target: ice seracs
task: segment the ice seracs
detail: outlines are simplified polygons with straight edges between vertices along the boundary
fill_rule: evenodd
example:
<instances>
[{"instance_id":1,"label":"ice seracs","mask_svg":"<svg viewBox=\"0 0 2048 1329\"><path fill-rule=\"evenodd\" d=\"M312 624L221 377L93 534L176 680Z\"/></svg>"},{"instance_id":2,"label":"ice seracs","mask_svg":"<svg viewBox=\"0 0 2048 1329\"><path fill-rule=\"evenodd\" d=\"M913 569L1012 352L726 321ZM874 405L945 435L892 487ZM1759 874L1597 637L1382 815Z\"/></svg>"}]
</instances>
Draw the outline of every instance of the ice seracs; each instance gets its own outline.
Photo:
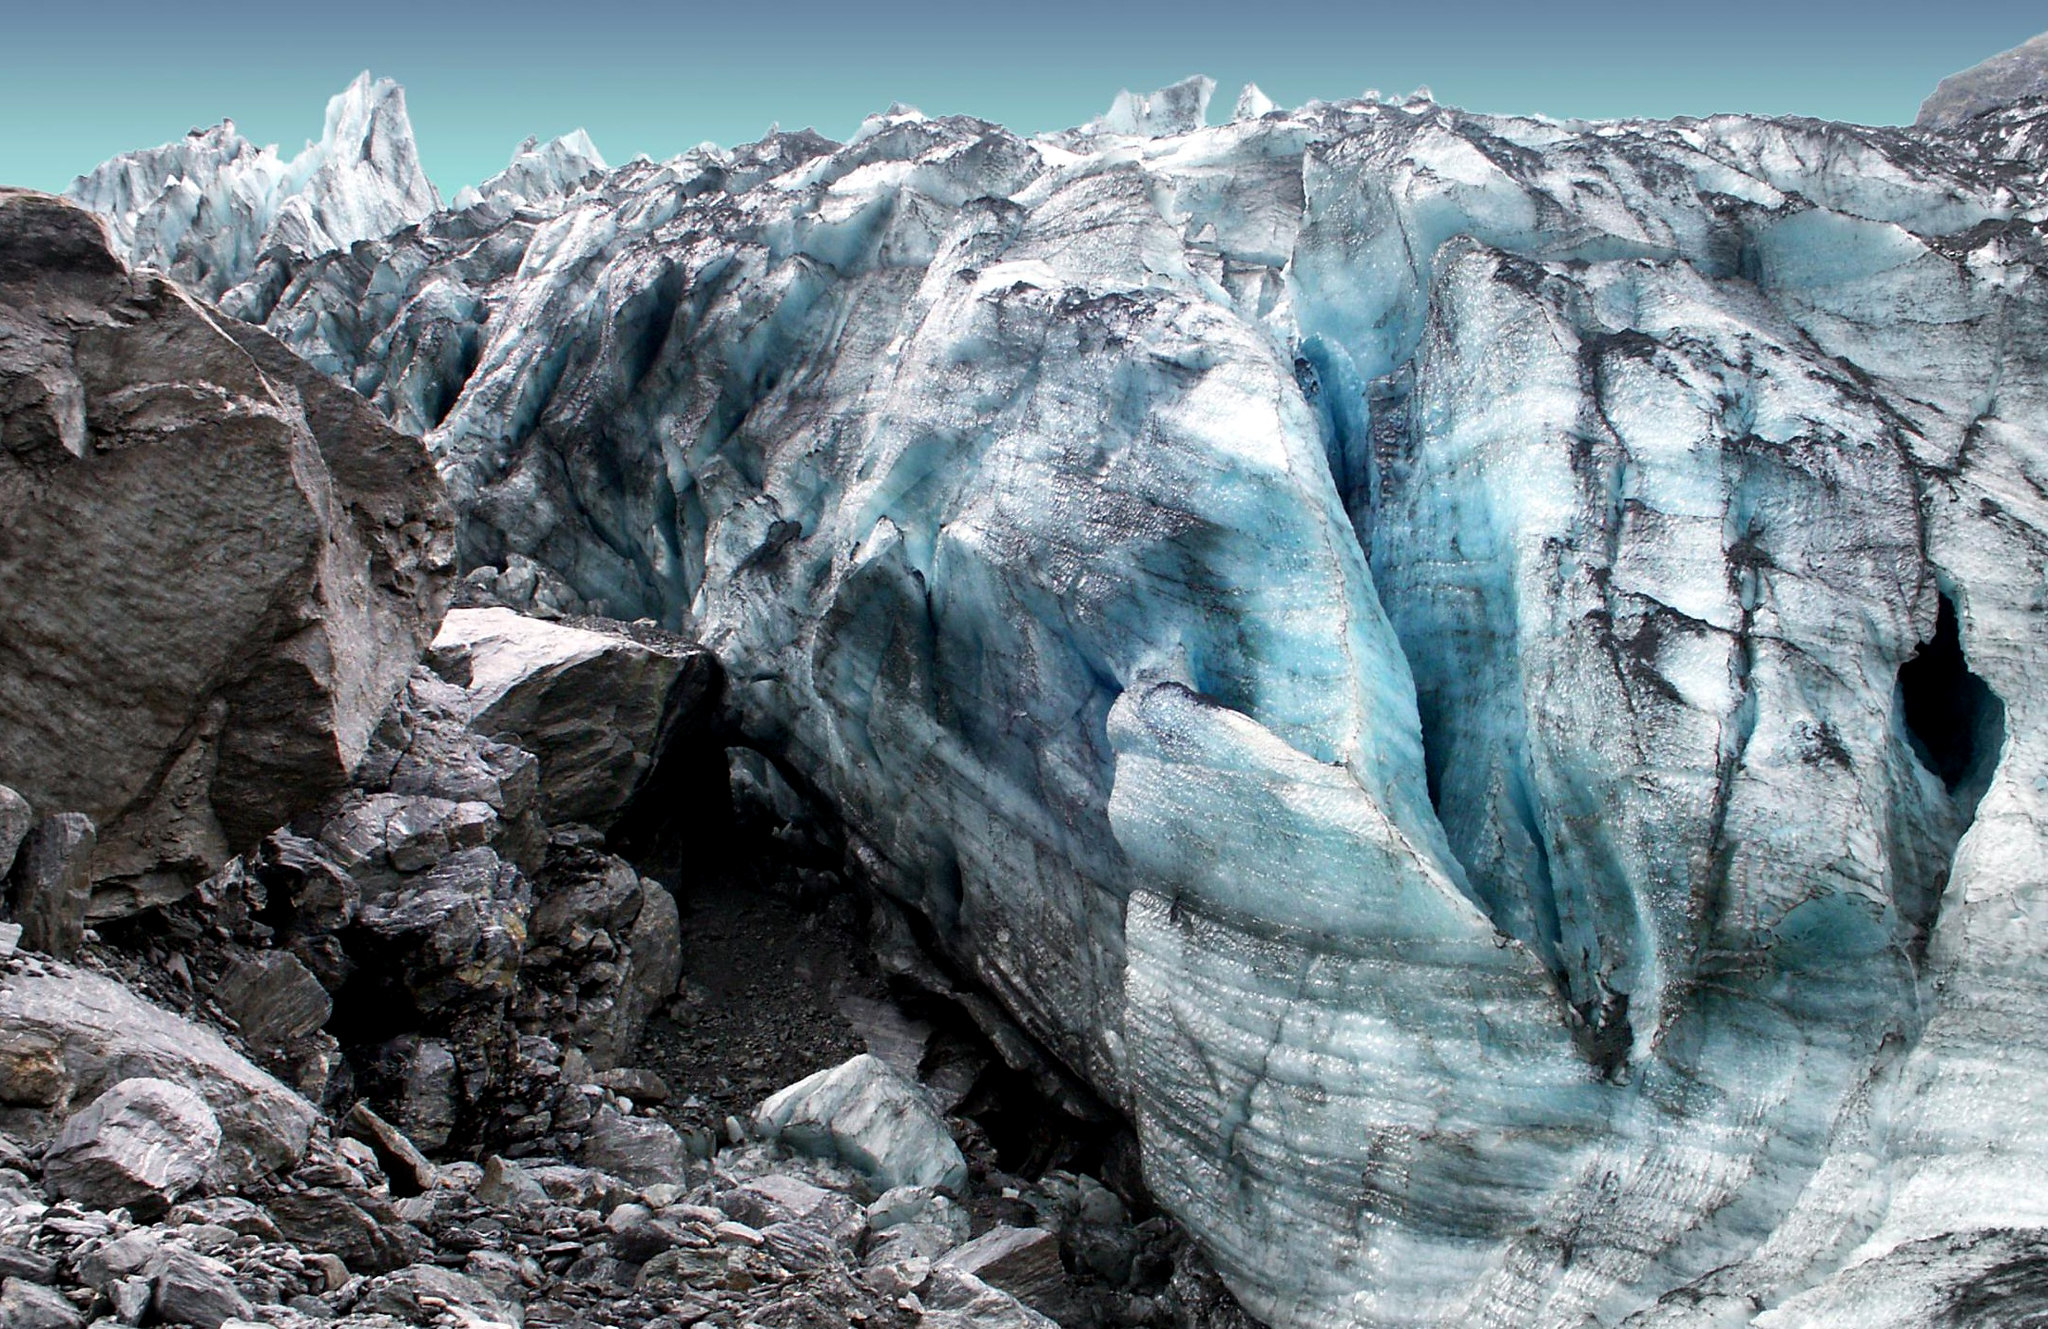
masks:
<instances>
[{"instance_id":1,"label":"ice seracs","mask_svg":"<svg viewBox=\"0 0 2048 1329\"><path fill-rule=\"evenodd\" d=\"M518 206L535 204L558 198L609 168L585 130L579 129L542 144L531 136L522 143L505 169L474 187L466 187L453 198L452 207L459 211L488 200Z\"/></svg>"},{"instance_id":2,"label":"ice seracs","mask_svg":"<svg viewBox=\"0 0 2048 1329\"><path fill-rule=\"evenodd\" d=\"M158 268L189 288L216 298L248 276L260 254L277 245L311 256L387 235L438 210L442 201L419 163L402 89L389 79L372 80L366 71L329 102L321 138L289 160L240 136L231 120L168 145L115 157L73 183L66 196L106 217L117 252L132 265Z\"/></svg>"}]
</instances>

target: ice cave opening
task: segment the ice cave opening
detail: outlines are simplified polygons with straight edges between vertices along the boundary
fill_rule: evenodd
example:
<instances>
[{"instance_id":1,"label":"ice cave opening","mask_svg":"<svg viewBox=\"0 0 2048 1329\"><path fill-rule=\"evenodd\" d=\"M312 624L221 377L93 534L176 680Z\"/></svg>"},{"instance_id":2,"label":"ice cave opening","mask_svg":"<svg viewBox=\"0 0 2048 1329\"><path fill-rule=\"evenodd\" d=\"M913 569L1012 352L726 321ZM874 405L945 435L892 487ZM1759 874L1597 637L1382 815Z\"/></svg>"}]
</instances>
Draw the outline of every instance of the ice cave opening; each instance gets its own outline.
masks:
<instances>
[{"instance_id":1,"label":"ice cave opening","mask_svg":"<svg viewBox=\"0 0 2048 1329\"><path fill-rule=\"evenodd\" d=\"M1954 600L1945 592L1941 594L1936 631L1900 668L1898 679L1900 705L1906 730L1916 756L1926 768L1938 776L1966 813L1972 813L1989 782L2004 742L2005 706L1984 680L1970 671L1962 645L1959 620Z\"/></svg>"}]
</instances>

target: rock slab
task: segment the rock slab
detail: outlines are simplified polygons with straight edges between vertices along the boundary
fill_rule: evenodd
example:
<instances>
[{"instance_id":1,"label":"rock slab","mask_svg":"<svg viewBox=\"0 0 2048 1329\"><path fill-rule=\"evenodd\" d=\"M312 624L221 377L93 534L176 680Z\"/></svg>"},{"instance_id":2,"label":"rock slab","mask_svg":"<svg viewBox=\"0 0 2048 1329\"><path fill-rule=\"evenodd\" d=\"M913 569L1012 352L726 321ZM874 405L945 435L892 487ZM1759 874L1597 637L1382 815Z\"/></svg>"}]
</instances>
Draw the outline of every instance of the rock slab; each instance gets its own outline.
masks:
<instances>
[{"instance_id":1,"label":"rock slab","mask_svg":"<svg viewBox=\"0 0 2048 1329\"><path fill-rule=\"evenodd\" d=\"M479 734L510 734L539 757L543 817L550 823L577 821L603 827L612 821L652 770L673 727L708 694L715 665L701 648L653 644L626 636L528 617L504 608L450 609L432 646L436 655L461 652L468 662L468 692Z\"/></svg>"},{"instance_id":2,"label":"rock slab","mask_svg":"<svg viewBox=\"0 0 2048 1329\"><path fill-rule=\"evenodd\" d=\"M0 973L0 1102L31 1104L61 1115L73 1101L87 1101L134 1077L167 1081L196 1093L211 1110L221 1133L219 1162L208 1182L243 1188L272 1173L289 1170L304 1156L316 1113L313 1106L230 1048L219 1035L143 1001L110 978L54 963L37 972Z\"/></svg>"},{"instance_id":3,"label":"rock slab","mask_svg":"<svg viewBox=\"0 0 2048 1329\"><path fill-rule=\"evenodd\" d=\"M19 867L14 876L14 907L23 929L22 944L61 959L71 957L82 943L91 891L90 865L97 834L91 819L80 813L61 813L39 822L21 846Z\"/></svg>"}]
</instances>

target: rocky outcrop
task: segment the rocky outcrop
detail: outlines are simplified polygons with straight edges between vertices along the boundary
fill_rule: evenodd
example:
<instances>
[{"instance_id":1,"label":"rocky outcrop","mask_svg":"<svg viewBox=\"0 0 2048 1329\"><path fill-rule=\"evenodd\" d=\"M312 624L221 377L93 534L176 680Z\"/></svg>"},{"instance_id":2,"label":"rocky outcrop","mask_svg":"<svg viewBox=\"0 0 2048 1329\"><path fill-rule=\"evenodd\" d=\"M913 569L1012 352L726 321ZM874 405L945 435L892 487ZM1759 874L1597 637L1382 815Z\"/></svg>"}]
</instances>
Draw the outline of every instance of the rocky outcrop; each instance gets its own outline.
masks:
<instances>
[{"instance_id":1,"label":"rocky outcrop","mask_svg":"<svg viewBox=\"0 0 2048 1329\"><path fill-rule=\"evenodd\" d=\"M80 813L61 813L38 822L20 844L19 861L11 877L11 908L23 928L23 945L61 958L69 958L82 942L92 894L92 859L96 843L96 830L90 818Z\"/></svg>"},{"instance_id":2,"label":"rocky outcrop","mask_svg":"<svg viewBox=\"0 0 2048 1329\"><path fill-rule=\"evenodd\" d=\"M306 1152L316 1113L310 1105L230 1048L218 1034L159 1009L108 977L22 956L0 974L0 1116L30 1139L58 1139L60 1157L76 1152L87 1174L97 1175L106 1168L81 1161L101 1156L97 1129L65 1145L74 1111L104 1102L98 1117L115 1119L117 1128L137 1140L159 1130L190 1141L207 1132L203 1123L188 1130L176 1124L209 1112L218 1140L218 1158L207 1150L205 1180L220 1187L249 1187L295 1167ZM172 1168L161 1159L133 1167L117 1156L105 1166L144 1177L185 1177L184 1164ZM170 1196L179 1188L159 1182L150 1187ZM132 1131L118 1123L132 1114L138 1123ZM166 1081L171 1089L137 1089ZM147 1107L152 1102L169 1104L161 1113ZM196 1109L179 1092L197 1096ZM128 1102L139 1097L144 1106L130 1109Z\"/></svg>"},{"instance_id":3,"label":"rocky outcrop","mask_svg":"<svg viewBox=\"0 0 2048 1329\"><path fill-rule=\"evenodd\" d=\"M120 1081L70 1117L43 1157L44 1178L58 1193L104 1210L124 1206L143 1216L156 1216L215 1170L222 1141L221 1128L206 1100L189 1088L165 1079L137 1078Z\"/></svg>"},{"instance_id":4,"label":"rocky outcrop","mask_svg":"<svg viewBox=\"0 0 2048 1329\"><path fill-rule=\"evenodd\" d=\"M2048 95L2048 32L1970 68L1944 78L1920 108L1915 124L1932 129L1953 129L1977 117L2024 100Z\"/></svg>"},{"instance_id":5,"label":"rocky outcrop","mask_svg":"<svg viewBox=\"0 0 2048 1329\"><path fill-rule=\"evenodd\" d=\"M371 732L438 624L448 576L450 513L425 452L260 332L219 319L160 277L125 270L92 214L56 199L14 191L0 195L0 733L0 778L45 813L84 813L97 827L92 918L114 917L175 897L267 831L340 788L368 747Z\"/></svg>"}]
</instances>

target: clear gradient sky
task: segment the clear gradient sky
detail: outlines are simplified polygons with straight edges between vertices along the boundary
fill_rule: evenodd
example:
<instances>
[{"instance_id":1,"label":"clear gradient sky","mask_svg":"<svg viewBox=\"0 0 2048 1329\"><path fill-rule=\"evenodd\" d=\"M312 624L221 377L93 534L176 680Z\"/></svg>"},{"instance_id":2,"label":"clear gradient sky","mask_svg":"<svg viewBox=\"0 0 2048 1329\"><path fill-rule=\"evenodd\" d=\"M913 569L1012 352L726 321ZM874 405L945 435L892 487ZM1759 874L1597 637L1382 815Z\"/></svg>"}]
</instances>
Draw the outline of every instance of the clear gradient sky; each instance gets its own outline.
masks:
<instances>
[{"instance_id":1,"label":"clear gradient sky","mask_svg":"<svg viewBox=\"0 0 2048 1329\"><path fill-rule=\"evenodd\" d=\"M1430 85L1439 100L1475 109L1592 117L1746 111L1807 114L1870 123L1906 123L1938 79L2048 28L2043 0L1690 0L1684 3L1621 3L1617 0L1059 0L991 6L928 0L738 0L649 4L609 0L340 0L311 6L284 0L4 0L0 38L0 182L56 190L105 157L232 117L247 136L292 151L319 131L324 101L363 68L403 83L426 168L445 194L499 169L521 138L585 127L614 164L641 152L664 158L706 139L728 144L757 138L774 122L842 138L893 100L996 120L1026 133L1074 125L1104 110L1120 86L1145 91L1198 71L1218 79L1217 118L1249 79L1282 104Z\"/></svg>"}]
</instances>

